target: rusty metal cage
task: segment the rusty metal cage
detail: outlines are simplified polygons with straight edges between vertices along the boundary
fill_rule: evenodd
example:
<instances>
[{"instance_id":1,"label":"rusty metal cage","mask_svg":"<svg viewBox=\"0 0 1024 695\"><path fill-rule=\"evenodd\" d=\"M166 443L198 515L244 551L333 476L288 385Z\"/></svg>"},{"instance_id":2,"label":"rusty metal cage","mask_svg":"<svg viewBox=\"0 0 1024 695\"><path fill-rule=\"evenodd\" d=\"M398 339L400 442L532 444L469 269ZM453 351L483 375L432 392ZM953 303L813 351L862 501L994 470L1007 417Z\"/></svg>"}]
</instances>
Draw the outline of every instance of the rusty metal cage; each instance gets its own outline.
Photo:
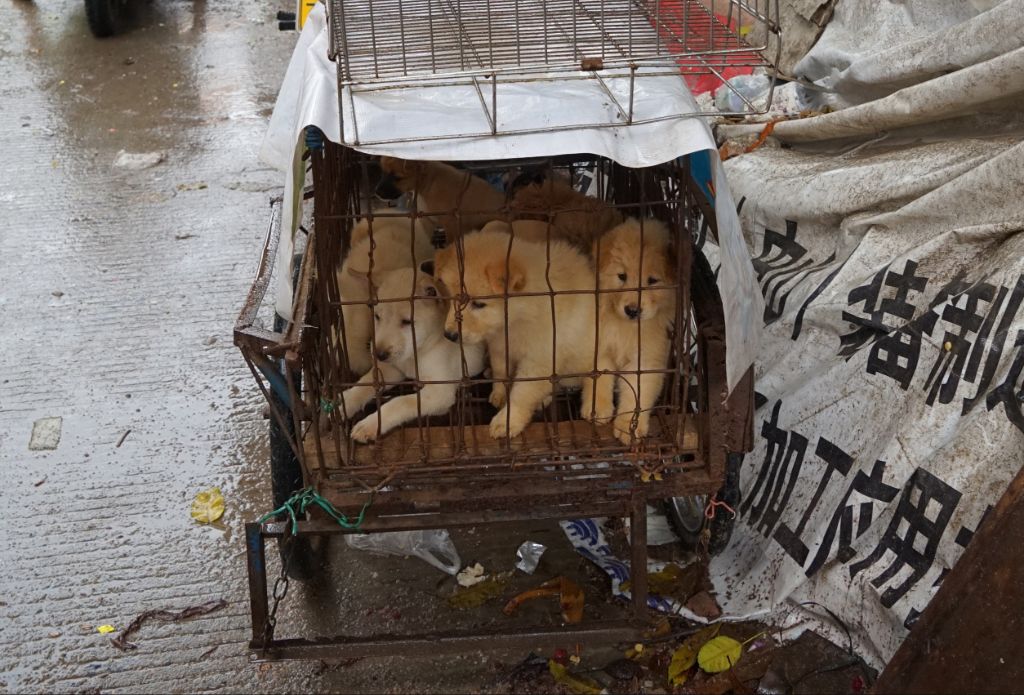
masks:
<instances>
[{"instance_id":1,"label":"rusty metal cage","mask_svg":"<svg viewBox=\"0 0 1024 695\"><path fill-rule=\"evenodd\" d=\"M685 102L670 112L637 108L643 83L659 76L679 76L730 89L743 108L725 115L743 116L767 112L781 49L778 0L413 0L327 0L330 29L330 56L337 64L342 144L361 145L628 126L703 114L695 102ZM367 135L360 125L394 100L420 98L431 89L438 104L463 100L476 110L475 125L454 133L425 122L416 134L403 129ZM571 114L560 120L548 115L543 124L517 125L507 117L516 111L523 85L556 82L555 89L592 87L592 99L614 105L613 117ZM755 103L728 82L729 76L761 69L773 78L764 103Z\"/></svg>"},{"instance_id":2,"label":"rusty metal cage","mask_svg":"<svg viewBox=\"0 0 1024 695\"><path fill-rule=\"evenodd\" d=\"M274 224L256 283L236 327L236 342L270 403L271 417L293 435L288 443L301 464L304 481L341 511L354 516L369 503L361 532L448 527L502 521L604 515L631 516L633 567L646 568L645 513L647 500L715 492L723 482L727 454L749 450L753 394L750 374L730 393L726 387L724 318L713 274L693 242L701 231L715 232L713 210L691 176L687 157L646 169L628 169L602 157L584 155L517 161L463 163L456 171L455 197L446 209L414 189L395 207L381 207L373 196L383 178L380 160L328 141L311 153L313 216L296 288L292 322L280 334L256 326L254 316L269 275ZM599 363L603 298L636 295L640 311L645 293L672 295L663 362L610 367ZM344 645L346 655L387 653L417 640L275 640L268 623L263 540L288 534L285 523L250 524L249 557L254 628L253 643L263 658L321 658ZM604 215L606 229L636 219L640 245L660 226L669 232L662 268L645 270L642 253L636 286L610 287L603 284L597 262L606 234L572 239L558 215ZM402 312L412 347L405 372L388 366L378 320L371 320L364 365L358 370L348 336L354 325L346 307L377 314L390 305ZM433 263L406 275L429 280L434 292L410 281L405 294L387 295L386 231L396 225L405 230L408 255L420 266L416 236L424 231L438 251ZM438 339L457 348L458 373L445 379L432 376L415 331L439 330L417 322L416 314L423 301L441 306L447 335ZM468 313L485 302L498 302L502 316L487 348L489 369L477 374L469 366ZM586 399L578 386L601 379L617 380L622 421L598 422L583 417ZM512 408L498 409L490 400L496 388L514 403L523 384L544 384L537 402L520 434L511 426ZM362 250L369 248L365 297L346 297L343 277L357 228ZM551 272L560 253L586 259L589 275L573 290ZM483 294L472 283L481 253L496 254L502 280ZM527 373L509 360L517 341L550 356L552 366ZM570 300L590 313L595 332L567 333L566 314L555 307ZM511 281L517 251L525 250L544 278L521 288ZM495 642L537 643L566 636L563 629L489 636ZM579 633L631 639L639 623L587 626ZM452 391L449 407L428 416L423 402L438 385ZM537 206L519 192L559 186L567 198ZM350 532L311 517L299 524L299 535ZM586 367L560 368L558 344L585 354ZM639 620L647 609L644 570L634 576L634 606ZM536 333L517 334L509 318L523 302ZM401 399L412 406L401 421L382 428L387 408ZM475 246L487 224L501 225L494 239L508 240L499 248ZM350 413L345 394L357 388L370 392L365 408ZM372 441L356 441L352 431L364 420ZM505 190L485 203L470 192ZM448 636L445 643L457 650L470 637ZM638 424L649 416L649 431L642 437ZM276 370L271 360L283 359L288 368ZM436 634L417 639L438 645ZM446 253L447 281L439 265Z\"/></svg>"}]
</instances>

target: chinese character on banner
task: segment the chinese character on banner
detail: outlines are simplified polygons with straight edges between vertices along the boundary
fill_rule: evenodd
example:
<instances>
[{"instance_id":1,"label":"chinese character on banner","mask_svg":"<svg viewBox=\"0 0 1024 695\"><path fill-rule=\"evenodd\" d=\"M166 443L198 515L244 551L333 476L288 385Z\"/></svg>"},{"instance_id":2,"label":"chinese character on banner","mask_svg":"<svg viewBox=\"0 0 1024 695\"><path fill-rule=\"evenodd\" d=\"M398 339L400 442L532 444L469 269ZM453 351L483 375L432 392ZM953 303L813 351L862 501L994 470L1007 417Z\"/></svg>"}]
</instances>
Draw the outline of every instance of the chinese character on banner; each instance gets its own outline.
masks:
<instances>
[{"instance_id":1,"label":"chinese character on banner","mask_svg":"<svg viewBox=\"0 0 1024 695\"><path fill-rule=\"evenodd\" d=\"M778 401L773 408L770 418L762 423L761 435L768 443L764 461L760 467L754 486L741 505L740 510L749 524L768 538L782 513L786 507L797 481L808 443L806 438L795 432L788 432L778 427L778 418L782 402Z\"/></svg>"},{"instance_id":2,"label":"chinese character on banner","mask_svg":"<svg viewBox=\"0 0 1024 695\"><path fill-rule=\"evenodd\" d=\"M919 293L923 292L928 282L927 278L915 274L919 264L912 260L906 260L903 273L885 268L876 273L868 284L852 289L848 295L847 300L850 307L863 303L862 315L842 311L842 319L855 327L851 332L840 336L840 348L839 355L848 359L870 342L877 340L896 330L898 326L887 326L885 319L890 315L907 322L914 317L915 306L907 300L911 291ZM882 297L883 291L894 296ZM913 346L899 351L905 352ZM888 288L895 290L891 293Z\"/></svg>"},{"instance_id":3,"label":"chinese character on banner","mask_svg":"<svg viewBox=\"0 0 1024 695\"><path fill-rule=\"evenodd\" d=\"M872 586L879 588L894 578L902 579L897 585L886 588L881 595L881 604L889 609L910 590L931 568L940 540L961 497L961 493L924 469L919 467L908 482L891 520L880 541L871 554L848 568L851 578L875 564L885 556L891 556L889 566L871 580Z\"/></svg>"},{"instance_id":4,"label":"chinese character on banner","mask_svg":"<svg viewBox=\"0 0 1024 695\"><path fill-rule=\"evenodd\" d=\"M920 355L922 335L930 335L940 317L936 308L948 301L949 297L960 293L970 286L959 273L940 290L929 304L928 310L897 331L884 335L873 343L869 352L866 370L868 374L879 374L893 378L904 391L909 387L917 368Z\"/></svg>"},{"instance_id":5,"label":"chinese character on banner","mask_svg":"<svg viewBox=\"0 0 1024 695\"><path fill-rule=\"evenodd\" d=\"M768 228L764 229L763 244L760 254L751 260L765 300L764 322L770 325L782 316L787 299L793 288L784 289L796 275L812 273L831 263L836 258L834 253L825 261L816 265L814 259L807 256L807 250L796 241L797 223L791 220L786 220L786 230L784 234Z\"/></svg>"},{"instance_id":6,"label":"chinese character on banner","mask_svg":"<svg viewBox=\"0 0 1024 695\"><path fill-rule=\"evenodd\" d=\"M852 559L855 553L852 547L853 541L867 531L873 519L875 502L890 503L900 490L883 482L886 463L879 460L874 463L870 473L858 471L836 508L810 565L805 568L805 575L812 576L828 561L838 536L837 558L844 563ZM852 502L851 498L854 494L865 500L858 503ZM857 522L856 533L854 529L855 513Z\"/></svg>"},{"instance_id":7,"label":"chinese character on banner","mask_svg":"<svg viewBox=\"0 0 1024 695\"><path fill-rule=\"evenodd\" d=\"M826 467L814 493L795 530L790 529L786 523L780 523L773 537L796 562L803 566L807 558L808 550L801 537L811 516L817 507L834 473L838 471L843 476L848 475L853 465L852 457L827 439L820 437L816 446L815 455L826 463ZM845 496L841 505L846 503Z\"/></svg>"}]
</instances>

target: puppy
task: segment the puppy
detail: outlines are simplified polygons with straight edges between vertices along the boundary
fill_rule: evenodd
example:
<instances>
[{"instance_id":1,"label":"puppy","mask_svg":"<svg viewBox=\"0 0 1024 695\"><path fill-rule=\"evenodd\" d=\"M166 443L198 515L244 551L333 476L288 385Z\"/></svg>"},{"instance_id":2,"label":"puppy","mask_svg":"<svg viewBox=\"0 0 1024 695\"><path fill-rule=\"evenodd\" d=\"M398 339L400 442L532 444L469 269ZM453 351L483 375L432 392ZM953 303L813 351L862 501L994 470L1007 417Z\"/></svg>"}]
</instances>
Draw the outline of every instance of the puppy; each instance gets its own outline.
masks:
<instances>
[{"instance_id":1,"label":"puppy","mask_svg":"<svg viewBox=\"0 0 1024 695\"><path fill-rule=\"evenodd\" d=\"M443 228L449 243L473 229L478 229L491 220L502 218L506 200L504 194L496 190L483 179L441 162L413 161L384 156L381 159L382 178L377 187L377 195L385 199L393 199L412 191L416 193L416 209L425 215L431 226Z\"/></svg>"},{"instance_id":2,"label":"puppy","mask_svg":"<svg viewBox=\"0 0 1024 695\"><path fill-rule=\"evenodd\" d=\"M600 294L597 370L632 371L637 373L617 375L607 374L585 380L582 397L582 411L585 418L604 423L613 420L614 435L625 444L630 444L632 439L646 436L649 429L650 413L662 390L665 373L642 373L647 370L665 370L668 364L670 348L670 333L675 316L676 289L664 287L675 282L675 270L670 251L670 236L666 225L654 219L644 219L643 224L643 242L641 246L641 222L631 217L601 237L594 246L599 288L619 291ZM613 404L613 394L617 389L618 405Z\"/></svg>"},{"instance_id":3,"label":"puppy","mask_svg":"<svg viewBox=\"0 0 1024 695\"><path fill-rule=\"evenodd\" d=\"M376 277L378 303L374 308L375 335L373 343L378 369L370 368L355 385L343 392L343 416L352 417L374 398L378 390L375 386L375 372L379 369L383 392L407 378L425 381L457 381L463 377L463 354L468 377L476 376L484 370L483 346L467 344L462 351L459 345L446 339L443 334L446 308L431 277L411 267L382 273ZM458 383L428 383L416 394L405 395L386 401L379 410L356 423L351 430L352 440L364 443L373 440L416 417L445 414L455 402Z\"/></svg>"},{"instance_id":4,"label":"puppy","mask_svg":"<svg viewBox=\"0 0 1024 695\"><path fill-rule=\"evenodd\" d=\"M373 280L382 272L405 267L415 267L419 262L430 258L433 252L427 227L417 219L415 226L410 218L376 217L372 222L373 245L370 238L371 223L367 218L359 220L353 228L351 236L353 243L341 267L336 274L340 298L344 302L361 302L357 304L343 304L341 310L344 327L344 348L351 370L356 374L362 374L371 368L370 346L372 313L367 303L370 298L370 287L367 279L372 252L373 266ZM332 341L337 345L340 326L332 328Z\"/></svg>"},{"instance_id":5,"label":"puppy","mask_svg":"<svg viewBox=\"0 0 1024 695\"><path fill-rule=\"evenodd\" d=\"M523 431L537 409L553 396L552 373L570 375L592 371L594 362L596 306L594 270L588 258L563 241L553 241L548 244L512 238L508 232L491 229L467 235L463 240L465 266L461 283L456 246L437 251L434 263L435 273L452 299L445 323L445 336L454 341L461 335L464 344L486 343L495 384L489 400L499 411L490 422L490 433L493 438L515 437ZM523 292L547 292L589 289L591 293L555 295L553 317L551 296L511 296ZM559 379L561 386L579 385L580 377ZM515 381L507 391L503 381L509 377L520 379L540 377L530 381ZM552 334L557 324L557 346L552 346ZM506 319L508 348L506 353Z\"/></svg>"},{"instance_id":6,"label":"puppy","mask_svg":"<svg viewBox=\"0 0 1024 695\"><path fill-rule=\"evenodd\" d=\"M553 235L566 241L583 251L589 253L596 238L613 227L622 222L622 216L616 209L595 198L584 195L562 180L548 177L545 181L531 183L519 189L512 198L510 209L517 218L526 216L550 220Z\"/></svg>"}]
</instances>

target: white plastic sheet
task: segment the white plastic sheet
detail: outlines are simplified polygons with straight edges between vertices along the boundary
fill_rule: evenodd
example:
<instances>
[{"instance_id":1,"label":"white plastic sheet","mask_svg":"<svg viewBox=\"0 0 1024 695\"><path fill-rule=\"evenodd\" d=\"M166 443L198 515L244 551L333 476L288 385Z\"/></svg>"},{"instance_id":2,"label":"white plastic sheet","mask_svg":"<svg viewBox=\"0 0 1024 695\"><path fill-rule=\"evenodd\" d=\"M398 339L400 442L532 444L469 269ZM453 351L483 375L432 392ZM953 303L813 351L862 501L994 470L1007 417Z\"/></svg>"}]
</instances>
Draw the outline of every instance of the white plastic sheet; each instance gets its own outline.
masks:
<instances>
[{"instance_id":1,"label":"white plastic sheet","mask_svg":"<svg viewBox=\"0 0 1024 695\"><path fill-rule=\"evenodd\" d=\"M756 369L755 447L742 468L742 502L732 545L710 566L723 608L732 617L767 615L784 623L809 618L802 605L813 601L830 609L850 627L860 652L876 667L890 658L1024 461L1024 211L1024 134L1012 132L1023 94L1021 33L997 56L969 42L951 41L966 24L987 35L1004 30L1007 14L1024 18L1024 2L1012 0L964 18L966 2L927 3L928 22L878 46L864 22L849 3L815 48L821 75L834 78L838 98L858 105L831 114L777 125L774 133L792 148L759 150L726 163L765 304L766 331ZM883 24L908 22L923 3L877 3L899 17L872 17ZM833 628L836 641L845 644L845 634ZM868 83L875 100L863 101ZM934 70L939 54L947 70Z\"/></svg>"},{"instance_id":2,"label":"white plastic sheet","mask_svg":"<svg viewBox=\"0 0 1024 695\"><path fill-rule=\"evenodd\" d=\"M650 166L698 151L717 150L709 128L701 118L665 120L644 125L447 140L436 140L357 147L362 152L413 159L464 161L549 156L584 152L606 156L628 167ZM323 6L319 4L310 14L288 68L260 155L266 162L286 172L285 200L296 201L304 179L299 161L302 129L314 125L333 141L341 141L341 124L335 66L327 59L328 37ZM727 374L731 389L754 360L760 327L761 302L721 164L715 155L712 176L717 193L716 210L722 258L719 286L723 301L728 345ZM394 137L396 133L420 136L424 123L448 129L452 133L479 132L487 127L476 91L470 89L405 89L357 95L359 141L368 142ZM608 99L592 79L510 84L499 87L499 106L502 127L511 130L564 125L570 122L610 122L614 119ZM634 104L637 120L699 110L681 77L648 77L638 80ZM282 237L277 260L280 269L290 267L293 247L291 237L297 225L297 202L284 208ZM291 317L290 273L281 272L276 290L277 313ZM611 78L606 81L612 92L624 96L628 80ZM351 107L346 96L345 131L351 139Z\"/></svg>"}]
</instances>

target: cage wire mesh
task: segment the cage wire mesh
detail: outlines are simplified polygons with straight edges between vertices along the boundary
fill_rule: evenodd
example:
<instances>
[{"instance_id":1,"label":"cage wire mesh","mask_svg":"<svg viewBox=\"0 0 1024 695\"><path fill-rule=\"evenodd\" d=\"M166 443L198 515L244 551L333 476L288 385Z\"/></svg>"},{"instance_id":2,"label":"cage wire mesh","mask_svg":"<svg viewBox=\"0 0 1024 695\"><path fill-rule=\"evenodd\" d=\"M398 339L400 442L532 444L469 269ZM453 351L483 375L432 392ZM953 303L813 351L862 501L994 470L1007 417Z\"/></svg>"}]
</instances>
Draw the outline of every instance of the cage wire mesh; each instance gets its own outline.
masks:
<instances>
[{"instance_id":1,"label":"cage wire mesh","mask_svg":"<svg viewBox=\"0 0 1024 695\"><path fill-rule=\"evenodd\" d=\"M514 130L518 133L629 125L654 121L637 112L634 99L645 80L668 75L683 75L691 85L725 84L744 106L740 111L723 115L747 115L765 112L772 96L757 105L727 82L730 76L755 69L769 72L773 91L775 70L781 50L777 0L429 0L328 0L332 60L336 61L343 121L343 141L352 145L407 141L401 135L360 142L359 121L364 111L357 98L410 88L452 89L469 88L477 93L484 129L443 138L510 134L499 112L516 108L516 100L498 98L503 85L587 80L617 108L611 121L582 121ZM696 106L688 110L656 117L659 121L702 114ZM422 134L413 139L430 139Z\"/></svg>"},{"instance_id":2,"label":"cage wire mesh","mask_svg":"<svg viewBox=\"0 0 1024 695\"><path fill-rule=\"evenodd\" d=\"M725 389L706 366L723 355L706 355L702 334L712 317L700 315L701 300L691 296L693 240L701 220L700 200L684 159L645 169L626 169L605 158L585 155L514 162L472 163L473 170L397 160L385 162L329 142L313 156L314 222L296 300L297 348L302 368L301 388L295 383L297 447L308 477L351 499L391 486L465 496L467 481L473 486L507 486L511 471L522 492L556 482L562 487L631 479L655 480L685 472L699 485L714 481L707 434L713 424L707 411L708 393ZM612 231L635 219L636 244L642 247L667 229L661 257L640 253L629 284L619 284L599 260ZM658 294L663 300L664 336L652 338L631 313L645 311ZM373 197L383 180L408 191L390 208ZM601 361L607 343L639 354L634 364ZM490 230L496 282L483 265L480 227ZM570 257L587 268L586 276L563 278L559 259ZM602 382L612 385L611 414L595 413ZM477 309L492 312L483 332L472 326ZM424 179L448 176L446 197ZM438 346L446 350L448 370L438 368ZM525 264L530 281L517 282L517 265ZM353 296L353 280L366 284ZM660 339L666 354L654 355ZM352 259L366 264L352 272ZM474 194L492 190L490 199Z\"/></svg>"}]
</instances>

